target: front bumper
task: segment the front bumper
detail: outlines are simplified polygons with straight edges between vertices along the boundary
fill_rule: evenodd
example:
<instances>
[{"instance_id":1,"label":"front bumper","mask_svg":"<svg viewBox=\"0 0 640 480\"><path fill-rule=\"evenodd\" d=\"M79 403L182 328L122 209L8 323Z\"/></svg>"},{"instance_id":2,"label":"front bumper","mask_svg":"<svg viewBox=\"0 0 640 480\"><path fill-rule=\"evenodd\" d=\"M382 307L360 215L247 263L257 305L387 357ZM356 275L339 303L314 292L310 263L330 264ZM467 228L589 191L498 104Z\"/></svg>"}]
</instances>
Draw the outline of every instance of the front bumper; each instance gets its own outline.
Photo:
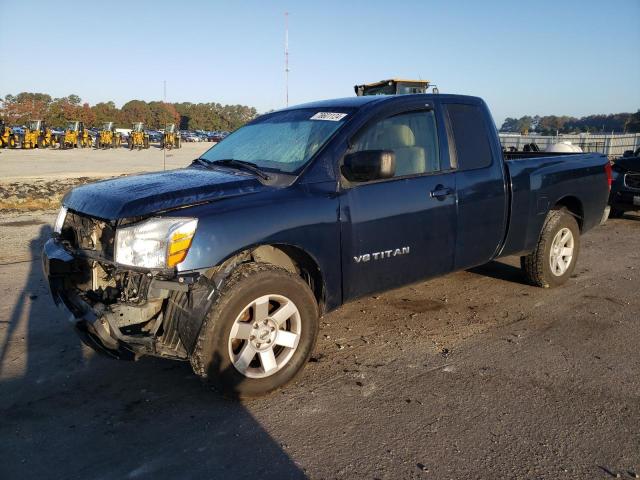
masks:
<instances>
[{"instance_id":1,"label":"front bumper","mask_svg":"<svg viewBox=\"0 0 640 480\"><path fill-rule=\"evenodd\" d=\"M68 283L70 276L86 274L77 260L58 240L52 238L45 243L42 255L43 271L48 280L51 295L56 305L70 313L69 319L82 341L96 351L111 357L126 360L134 360L145 351L144 345L133 345L123 341L117 326L111 325L103 316L101 311L95 309L78 294Z\"/></svg>"},{"instance_id":2,"label":"front bumper","mask_svg":"<svg viewBox=\"0 0 640 480\"><path fill-rule=\"evenodd\" d=\"M609 204L617 210L627 211L640 210L640 191L636 190L633 191L625 189L616 190L611 192Z\"/></svg>"},{"instance_id":3,"label":"front bumper","mask_svg":"<svg viewBox=\"0 0 640 480\"><path fill-rule=\"evenodd\" d=\"M55 237L45 243L42 254L42 264L44 273L48 280L51 296L56 305L69 314L69 320L77 334L85 344L98 352L113 358L124 360L134 360L143 355L180 356L158 352L156 338L152 335L139 335L133 336L123 334L120 328L115 322L112 315L105 314L106 307L102 304L91 305L83 296L81 291L75 287L71 279L91 276L87 271L87 261L75 257Z\"/></svg>"}]
</instances>

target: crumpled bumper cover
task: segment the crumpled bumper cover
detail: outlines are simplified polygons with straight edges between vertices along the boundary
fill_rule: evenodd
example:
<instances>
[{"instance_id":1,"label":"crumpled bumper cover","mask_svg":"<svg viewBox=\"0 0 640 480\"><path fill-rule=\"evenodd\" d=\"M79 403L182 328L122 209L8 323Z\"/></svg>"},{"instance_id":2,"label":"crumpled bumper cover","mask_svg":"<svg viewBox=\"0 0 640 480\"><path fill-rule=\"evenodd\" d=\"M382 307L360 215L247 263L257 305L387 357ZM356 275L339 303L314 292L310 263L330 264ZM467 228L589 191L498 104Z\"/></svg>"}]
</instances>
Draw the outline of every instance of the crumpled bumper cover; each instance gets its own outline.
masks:
<instances>
[{"instance_id":1,"label":"crumpled bumper cover","mask_svg":"<svg viewBox=\"0 0 640 480\"><path fill-rule=\"evenodd\" d=\"M42 254L43 271L48 280L51 295L56 305L70 313L70 320L76 332L83 342L98 352L114 358L133 361L136 357L135 348L121 341L112 334L113 330L102 316L97 312L73 290L66 287L64 279L76 272L77 266L76 259L67 251L57 239L53 238L45 243Z\"/></svg>"}]
</instances>

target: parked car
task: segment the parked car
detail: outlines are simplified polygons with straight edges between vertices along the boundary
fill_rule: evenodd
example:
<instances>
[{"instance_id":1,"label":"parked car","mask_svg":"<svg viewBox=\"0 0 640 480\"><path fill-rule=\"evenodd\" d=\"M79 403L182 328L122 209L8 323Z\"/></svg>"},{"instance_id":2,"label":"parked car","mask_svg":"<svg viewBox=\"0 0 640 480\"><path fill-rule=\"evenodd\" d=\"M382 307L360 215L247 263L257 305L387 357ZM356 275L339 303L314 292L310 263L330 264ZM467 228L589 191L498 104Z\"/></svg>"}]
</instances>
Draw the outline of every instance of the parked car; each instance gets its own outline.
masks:
<instances>
[{"instance_id":1,"label":"parked car","mask_svg":"<svg viewBox=\"0 0 640 480\"><path fill-rule=\"evenodd\" d=\"M161 142L163 136L162 132L161 132L157 130L147 130L146 132L149 136L149 141L154 143L158 143Z\"/></svg>"},{"instance_id":2,"label":"parked car","mask_svg":"<svg viewBox=\"0 0 640 480\"><path fill-rule=\"evenodd\" d=\"M613 162L613 180L612 187L609 199L609 204L611 208L609 216L612 218L621 217L626 211L640 211L640 149L632 155L619 158Z\"/></svg>"},{"instance_id":3,"label":"parked car","mask_svg":"<svg viewBox=\"0 0 640 480\"><path fill-rule=\"evenodd\" d=\"M599 223L609 195L611 166L602 154L503 153L490 112L482 99L466 96L421 94L396 96L367 96L316 102L262 115L201 155L187 168L108 180L75 188L64 197L52 238L45 243L42 258L54 301L69 310L75 330L89 346L114 358L135 359L147 355L190 361L196 374L234 396L257 396L273 390L291 381L309 360L318 334L319 316L359 297L480 265L506 255L520 255L524 278L539 287L559 287L571 278L579 256L581 236Z\"/></svg>"},{"instance_id":4,"label":"parked car","mask_svg":"<svg viewBox=\"0 0 640 480\"><path fill-rule=\"evenodd\" d=\"M209 137L210 139L209 141L215 142L219 142L223 140L224 139L226 135L225 136L224 132L215 132Z\"/></svg>"}]
</instances>

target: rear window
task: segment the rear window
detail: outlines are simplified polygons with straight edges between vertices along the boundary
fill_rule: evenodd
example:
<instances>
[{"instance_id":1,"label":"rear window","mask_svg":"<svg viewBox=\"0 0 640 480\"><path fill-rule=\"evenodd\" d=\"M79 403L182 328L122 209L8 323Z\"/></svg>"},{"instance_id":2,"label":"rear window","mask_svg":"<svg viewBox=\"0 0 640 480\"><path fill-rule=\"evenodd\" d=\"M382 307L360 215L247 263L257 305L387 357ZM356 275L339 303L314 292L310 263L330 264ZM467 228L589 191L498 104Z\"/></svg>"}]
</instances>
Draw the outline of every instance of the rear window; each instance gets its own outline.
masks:
<instances>
[{"instance_id":1,"label":"rear window","mask_svg":"<svg viewBox=\"0 0 640 480\"><path fill-rule=\"evenodd\" d=\"M450 147L453 163L457 157L457 165L459 170L469 170L487 167L492 164L492 155L484 116L480 106L461 104L447 104L445 107L448 118L448 122L454 148Z\"/></svg>"}]
</instances>

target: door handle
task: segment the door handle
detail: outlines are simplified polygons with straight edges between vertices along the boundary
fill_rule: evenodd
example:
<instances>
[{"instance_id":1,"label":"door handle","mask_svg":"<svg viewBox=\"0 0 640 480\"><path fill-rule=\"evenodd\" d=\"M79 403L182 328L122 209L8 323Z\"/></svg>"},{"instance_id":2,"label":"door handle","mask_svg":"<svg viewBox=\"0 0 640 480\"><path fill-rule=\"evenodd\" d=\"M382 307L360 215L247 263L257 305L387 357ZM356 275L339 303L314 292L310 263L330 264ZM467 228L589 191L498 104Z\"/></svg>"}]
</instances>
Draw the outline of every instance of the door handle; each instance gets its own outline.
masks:
<instances>
[{"instance_id":1,"label":"door handle","mask_svg":"<svg viewBox=\"0 0 640 480\"><path fill-rule=\"evenodd\" d=\"M441 201L445 199L445 197L450 195L453 193L453 189L449 188L450 187L445 187L442 185L437 185L435 189L430 192L430 196L431 198L435 198Z\"/></svg>"}]
</instances>

